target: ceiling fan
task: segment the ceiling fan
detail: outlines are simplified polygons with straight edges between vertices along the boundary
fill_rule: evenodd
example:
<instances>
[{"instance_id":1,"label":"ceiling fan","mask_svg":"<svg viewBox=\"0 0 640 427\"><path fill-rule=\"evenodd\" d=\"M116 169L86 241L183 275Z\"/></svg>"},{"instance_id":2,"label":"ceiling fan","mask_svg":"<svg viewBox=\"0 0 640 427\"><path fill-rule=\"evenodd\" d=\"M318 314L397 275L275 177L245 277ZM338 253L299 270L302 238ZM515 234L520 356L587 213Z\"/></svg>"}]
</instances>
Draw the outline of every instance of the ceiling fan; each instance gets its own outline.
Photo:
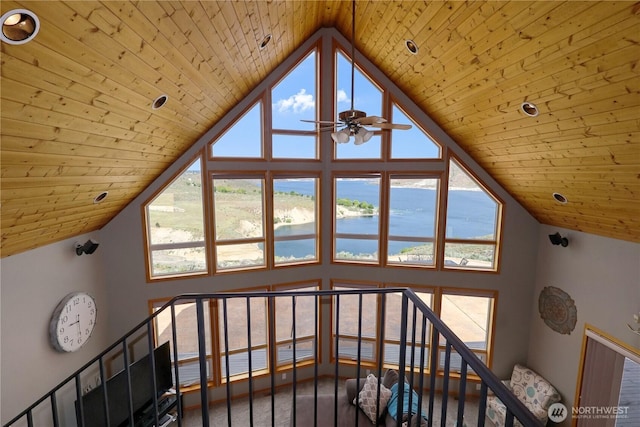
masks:
<instances>
[{"instance_id":1,"label":"ceiling fan","mask_svg":"<svg viewBox=\"0 0 640 427\"><path fill-rule=\"evenodd\" d=\"M352 3L352 24L351 47L351 108L339 113L337 122L327 121L303 120L303 122L316 123L319 127L319 131L334 130L331 134L331 138L337 143L347 143L352 135L354 136L354 145L360 145L370 140L375 132L364 127L367 126L383 129L390 129L409 130L412 126L408 124L394 124L379 116L368 116L365 112L354 109L354 85L355 65L354 61L355 29L355 0Z\"/></svg>"}]
</instances>

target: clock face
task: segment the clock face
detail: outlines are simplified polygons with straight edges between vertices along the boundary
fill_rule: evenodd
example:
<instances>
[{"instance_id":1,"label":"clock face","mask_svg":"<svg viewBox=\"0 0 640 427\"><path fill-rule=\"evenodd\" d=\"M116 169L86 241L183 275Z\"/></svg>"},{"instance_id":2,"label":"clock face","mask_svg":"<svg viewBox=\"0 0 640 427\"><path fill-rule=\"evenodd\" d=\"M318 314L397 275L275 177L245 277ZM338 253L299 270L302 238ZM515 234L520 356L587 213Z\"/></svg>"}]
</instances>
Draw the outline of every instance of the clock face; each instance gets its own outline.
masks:
<instances>
[{"instance_id":1,"label":"clock face","mask_svg":"<svg viewBox=\"0 0 640 427\"><path fill-rule=\"evenodd\" d=\"M62 299L56 308L50 322L50 338L55 349L64 352L72 352L78 350L90 337L95 325L97 311L94 299L89 294L82 292L74 292Z\"/></svg>"}]
</instances>

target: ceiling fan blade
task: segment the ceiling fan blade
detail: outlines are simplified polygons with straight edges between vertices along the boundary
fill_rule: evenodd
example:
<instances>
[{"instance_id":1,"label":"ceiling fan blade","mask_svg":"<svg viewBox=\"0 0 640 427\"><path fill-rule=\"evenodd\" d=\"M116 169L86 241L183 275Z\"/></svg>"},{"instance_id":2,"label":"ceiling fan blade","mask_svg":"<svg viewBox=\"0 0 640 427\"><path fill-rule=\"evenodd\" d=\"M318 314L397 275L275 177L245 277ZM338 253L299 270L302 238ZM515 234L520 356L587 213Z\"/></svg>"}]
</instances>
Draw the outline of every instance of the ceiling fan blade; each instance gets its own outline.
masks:
<instances>
[{"instance_id":1,"label":"ceiling fan blade","mask_svg":"<svg viewBox=\"0 0 640 427\"><path fill-rule=\"evenodd\" d=\"M366 116L368 117L364 117L357 119L353 120L353 121L362 125L372 125L381 123L385 123L388 121L382 117L376 116Z\"/></svg>"},{"instance_id":2,"label":"ceiling fan blade","mask_svg":"<svg viewBox=\"0 0 640 427\"><path fill-rule=\"evenodd\" d=\"M301 119L302 122L311 123L321 124L334 125L339 125L342 123L331 121L323 121L309 120Z\"/></svg>"},{"instance_id":3,"label":"ceiling fan blade","mask_svg":"<svg viewBox=\"0 0 640 427\"><path fill-rule=\"evenodd\" d=\"M412 125L406 124L381 123L374 123L368 126L376 127L382 129L393 129L404 130L408 130L412 128Z\"/></svg>"}]
</instances>

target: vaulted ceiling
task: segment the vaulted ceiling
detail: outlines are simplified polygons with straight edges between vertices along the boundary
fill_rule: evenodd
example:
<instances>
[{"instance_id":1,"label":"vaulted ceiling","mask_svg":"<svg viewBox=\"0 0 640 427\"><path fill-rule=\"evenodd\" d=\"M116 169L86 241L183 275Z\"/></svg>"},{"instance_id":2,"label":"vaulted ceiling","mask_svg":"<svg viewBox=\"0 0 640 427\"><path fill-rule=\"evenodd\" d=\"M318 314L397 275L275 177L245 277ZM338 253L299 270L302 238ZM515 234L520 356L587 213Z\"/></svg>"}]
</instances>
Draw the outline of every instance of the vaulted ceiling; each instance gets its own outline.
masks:
<instances>
[{"instance_id":1,"label":"vaulted ceiling","mask_svg":"<svg viewBox=\"0 0 640 427\"><path fill-rule=\"evenodd\" d=\"M2 257L101 228L320 27L334 27L351 39L351 2L338 1L68 1L2 1L1 12L26 8L36 13L42 26L34 40L19 46L2 42L1 120L1 251ZM640 243L640 3L599 1L476 1L363 1L357 1L355 46L415 102L540 222ZM530 118L519 109L525 100L537 104L540 114ZM152 111L151 102L162 93L170 97L164 108ZM404 47L409 38L420 48L414 56ZM258 46L266 34L272 34L271 43L262 51ZM554 192L563 194L569 202L561 205L551 197ZM102 190L110 194L101 204L92 203Z\"/></svg>"}]
</instances>

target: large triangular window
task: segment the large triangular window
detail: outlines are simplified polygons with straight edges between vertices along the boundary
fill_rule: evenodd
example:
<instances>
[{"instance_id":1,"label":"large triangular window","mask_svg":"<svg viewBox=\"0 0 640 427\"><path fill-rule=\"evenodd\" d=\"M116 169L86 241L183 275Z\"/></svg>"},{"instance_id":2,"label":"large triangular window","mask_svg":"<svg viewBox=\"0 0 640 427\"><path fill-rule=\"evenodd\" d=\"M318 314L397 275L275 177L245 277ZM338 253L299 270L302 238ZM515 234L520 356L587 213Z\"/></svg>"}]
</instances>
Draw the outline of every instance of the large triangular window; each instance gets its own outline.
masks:
<instances>
[{"instance_id":1,"label":"large triangular window","mask_svg":"<svg viewBox=\"0 0 640 427\"><path fill-rule=\"evenodd\" d=\"M444 268L481 269L495 271L497 268L498 246L503 203L484 186L467 170L455 158L451 158L449 164L449 174L447 200L447 210L444 255Z\"/></svg>"}]
</instances>

